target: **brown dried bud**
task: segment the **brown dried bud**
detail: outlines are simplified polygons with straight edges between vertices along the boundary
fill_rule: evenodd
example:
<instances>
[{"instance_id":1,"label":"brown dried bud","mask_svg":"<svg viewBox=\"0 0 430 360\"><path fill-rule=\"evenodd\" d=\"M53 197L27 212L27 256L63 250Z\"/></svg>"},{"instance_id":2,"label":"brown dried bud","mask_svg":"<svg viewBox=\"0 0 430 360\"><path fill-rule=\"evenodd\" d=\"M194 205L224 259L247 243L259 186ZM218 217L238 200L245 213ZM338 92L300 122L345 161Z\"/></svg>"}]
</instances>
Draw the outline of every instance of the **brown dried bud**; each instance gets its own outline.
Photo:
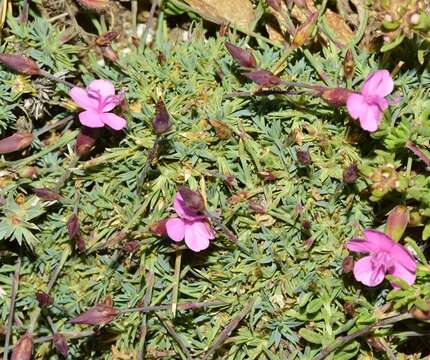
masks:
<instances>
[{"instance_id":1,"label":"brown dried bud","mask_svg":"<svg viewBox=\"0 0 430 360\"><path fill-rule=\"evenodd\" d=\"M355 315L355 307L353 303L349 302L345 302L343 306L344 311L348 318L353 318Z\"/></svg>"},{"instance_id":2,"label":"brown dried bud","mask_svg":"<svg viewBox=\"0 0 430 360\"><path fill-rule=\"evenodd\" d=\"M252 53L248 50L238 47L229 42L226 42L225 45L227 49L233 58L241 67L250 68L256 68L257 65L256 60Z\"/></svg>"},{"instance_id":3,"label":"brown dried bud","mask_svg":"<svg viewBox=\"0 0 430 360\"><path fill-rule=\"evenodd\" d=\"M296 154L297 158L298 161L301 165L306 166L310 165L311 161L310 155L308 151L306 150L296 150Z\"/></svg>"},{"instance_id":4,"label":"brown dried bud","mask_svg":"<svg viewBox=\"0 0 430 360\"><path fill-rule=\"evenodd\" d=\"M277 180L277 177L272 173L274 172L268 171L261 171L257 173L263 180L268 181L273 181Z\"/></svg>"},{"instance_id":5,"label":"brown dried bud","mask_svg":"<svg viewBox=\"0 0 430 360\"><path fill-rule=\"evenodd\" d=\"M111 48L113 47L108 46L105 46L101 47L101 50L103 57L112 62L117 62L119 58L119 57L116 51Z\"/></svg>"},{"instance_id":6,"label":"brown dried bud","mask_svg":"<svg viewBox=\"0 0 430 360\"><path fill-rule=\"evenodd\" d=\"M171 129L172 124L171 123L169 114L167 111L163 100L160 99L157 103L156 108L156 114L152 122L152 126L154 131L157 135L161 135L167 132Z\"/></svg>"},{"instance_id":7,"label":"brown dried bud","mask_svg":"<svg viewBox=\"0 0 430 360\"><path fill-rule=\"evenodd\" d=\"M280 10L281 12L281 0L267 0L268 5L274 9L274 10L279 12Z\"/></svg>"},{"instance_id":8,"label":"brown dried bud","mask_svg":"<svg viewBox=\"0 0 430 360\"><path fill-rule=\"evenodd\" d=\"M258 214L266 214L267 211L265 207L257 202L251 201L249 203L249 208Z\"/></svg>"},{"instance_id":9,"label":"brown dried bud","mask_svg":"<svg viewBox=\"0 0 430 360\"><path fill-rule=\"evenodd\" d=\"M82 126L76 140L75 149L76 154L80 157L86 156L91 150L94 146L97 140L99 133L99 128L91 128Z\"/></svg>"},{"instance_id":10,"label":"brown dried bud","mask_svg":"<svg viewBox=\"0 0 430 360\"><path fill-rule=\"evenodd\" d=\"M343 273L350 273L353 269L354 265L354 261L352 256L346 256L344 260L342 266Z\"/></svg>"},{"instance_id":11,"label":"brown dried bud","mask_svg":"<svg viewBox=\"0 0 430 360\"><path fill-rule=\"evenodd\" d=\"M353 54L351 49L348 49L345 55L343 66L344 70L344 75L346 79L350 79L353 77L355 68L355 62Z\"/></svg>"},{"instance_id":12,"label":"brown dried bud","mask_svg":"<svg viewBox=\"0 0 430 360\"><path fill-rule=\"evenodd\" d=\"M119 311L111 306L106 305L102 304L99 304L91 308L80 315L70 320L70 323L74 324L78 324L95 325L107 324L114 320L119 313Z\"/></svg>"},{"instance_id":13,"label":"brown dried bud","mask_svg":"<svg viewBox=\"0 0 430 360\"><path fill-rule=\"evenodd\" d=\"M167 234L166 224L168 220L169 219L165 219L163 220L157 221L157 222L151 225L150 226L150 231L156 235L161 236L166 236Z\"/></svg>"},{"instance_id":14,"label":"brown dried bud","mask_svg":"<svg viewBox=\"0 0 430 360\"><path fill-rule=\"evenodd\" d=\"M109 45L112 41L119 37L119 33L114 31L110 31L112 32L107 32L97 37L95 41L98 46L105 46Z\"/></svg>"},{"instance_id":15,"label":"brown dried bud","mask_svg":"<svg viewBox=\"0 0 430 360\"><path fill-rule=\"evenodd\" d=\"M33 344L33 339L31 334L27 332L20 338L14 347L13 352L11 358L11 360L29 360L31 359Z\"/></svg>"},{"instance_id":16,"label":"brown dried bud","mask_svg":"<svg viewBox=\"0 0 430 360\"><path fill-rule=\"evenodd\" d=\"M46 293L41 291L35 294L36 299L38 302L40 307L45 307L50 305L53 304L53 298Z\"/></svg>"},{"instance_id":17,"label":"brown dried bud","mask_svg":"<svg viewBox=\"0 0 430 360\"><path fill-rule=\"evenodd\" d=\"M0 140L0 154L5 154L10 153L21 150L27 147L32 144L33 138L33 134L28 132L24 132L22 133L17 133L5 138Z\"/></svg>"},{"instance_id":18,"label":"brown dried bud","mask_svg":"<svg viewBox=\"0 0 430 360\"><path fill-rule=\"evenodd\" d=\"M40 73L40 69L35 61L23 55L15 54L8 54L2 53L4 54L0 54L0 62L11 69L19 73L27 75L37 75Z\"/></svg>"},{"instance_id":19,"label":"brown dried bud","mask_svg":"<svg viewBox=\"0 0 430 360\"><path fill-rule=\"evenodd\" d=\"M85 239L82 234L79 234L79 235L75 237L75 246L77 250L81 253L85 252L86 248Z\"/></svg>"},{"instance_id":20,"label":"brown dried bud","mask_svg":"<svg viewBox=\"0 0 430 360\"><path fill-rule=\"evenodd\" d=\"M88 9L93 10L102 10L106 8L109 4L110 1L108 0L78 0L78 1L80 4Z\"/></svg>"},{"instance_id":21,"label":"brown dried bud","mask_svg":"<svg viewBox=\"0 0 430 360\"><path fill-rule=\"evenodd\" d=\"M311 229L312 225L311 221L307 220L303 220L301 223L301 227L303 231L309 231Z\"/></svg>"},{"instance_id":22,"label":"brown dried bud","mask_svg":"<svg viewBox=\"0 0 430 360\"><path fill-rule=\"evenodd\" d=\"M311 36L316 24L318 17L318 12L314 12L309 16L303 24L301 24L297 30L292 42L293 46L298 47L299 47L306 43L310 36Z\"/></svg>"},{"instance_id":23,"label":"brown dried bud","mask_svg":"<svg viewBox=\"0 0 430 360\"><path fill-rule=\"evenodd\" d=\"M386 348L383 343L380 339L374 336L371 336L366 339L366 340L368 344L373 350L378 351L386 351Z\"/></svg>"},{"instance_id":24,"label":"brown dried bud","mask_svg":"<svg viewBox=\"0 0 430 360\"><path fill-rule=\"evenodd\" d=\"M58 353L64 357L67 357L68 353L68 345L65 336L60 333L54 333L53 340L53 344L57 352Z\"/></svg>"},{"instance_id":25,"label":"brown dried bud","mask_svg":"<svg viewBox=\"0 0 430 360\"><path fill-rule=\"evenodd\" d=\"M204 210L205 208L204 200L201 194L198 192L193 191L187 187L181 186L178 190L183 199L184 205L187 208L192 211L196 212L200 212Z\"/></svg>"},{"instance_id":26,"label":"brown dried bud","mask_svg":"<svg viewBox=\"0 0 430 360\"><path fill-rule=\"evenodd\" d=\"M232 135L232 131L226 122L218 120L213 120L209 119L208 121L214 129L217 137L220 139L224 139L225 140L229 139Z\"/></svg>"},{"instance_id":27,"label":"brown dried bud","mask_svg":"<svg viewBox=\"0 0 430 360\"><path fill-rule=\"evenodd\" d=\"M72 240L77 236L80 234L80 222L78 217L74 212L70 217L67 222L67 226L69 238Z\"/></svg>"},{"instance_id":28,"label":"brown dried bud","mask_svg":"<svg viewBox=\"0 0 430 360\"><path fill-rule=\"evenodd\" d=\"M34 179L37 178L38 172L38 167L32 166L25 166L24 168L18 169L18 175L22 178L30 178Z\"/></svg>"},{"instance_id":29,"label":"brown dried bud","mask_svg":"<svg viewBox=\"0 0 430 360\"><path fill-rule=\"evenodd\" d=\"M353 184L356 180L358 177L358 169L356 165L354 164L352 164L345 169L343 173L343 181L347 184Z\"/></svg>"},{"instance_id":30,"label":"brown dried bud","mask_svg":"<svg viewBox=\"0 0 430 360\"><path fill-rule=\"evenodd\" d=\"M130 241L125 244L122 249L125 252L129 253L133 253L137 251L139 249L140 243L140 242L136 240L134 241Z\"/></svg>"},{"instance_id":31,"label":"brown dried bud","mask_svg":"<svg viewBox=\"0 0 430 360\"><path fill-rule=\"evenodd\" d=\"M33 188L32 190L34 194L43 200L52 201L60 200L61 198L60 194L57 192L53 190L51 190L47 188Z\"/></svg>"},{"instance_id":32,"label":"brown dried bud","mask_svg":"<svg viewBox=\"0 0 430 360\"><path fill-rule=\"evenodd\" d=\"M346 105L347 100L349 96L349 95L353 94L353 92L347 89L338 87L340 88L326 88L321 90L321 98L325 101L330 105L337 107L343 106Z\"/></svg>"},{"instance_id":33,"label":"brown dried bud","mask_svg":"<svg viewBox=\"0 0 430 360\"><path fill-rule=\"evenodd\" d=\"M276 86L282 84L282 80L269 71L263 70L258 70L256 71L243 73L243 75L257 84L261 86L268 87Z\"/></svg>"},{"instance_id":34,"label":"brown dried bud","mask_svg":"<svg viewBox=\"0 0 430 360\"><path fill-rule=\"evenodd\" d=\"M389 236L395 241L399 241L401 238L408 224L410 219L409 212L406 206L399 205L392 209L389 214L385 228L385 233Z\"/></svg>"}]
</instances>

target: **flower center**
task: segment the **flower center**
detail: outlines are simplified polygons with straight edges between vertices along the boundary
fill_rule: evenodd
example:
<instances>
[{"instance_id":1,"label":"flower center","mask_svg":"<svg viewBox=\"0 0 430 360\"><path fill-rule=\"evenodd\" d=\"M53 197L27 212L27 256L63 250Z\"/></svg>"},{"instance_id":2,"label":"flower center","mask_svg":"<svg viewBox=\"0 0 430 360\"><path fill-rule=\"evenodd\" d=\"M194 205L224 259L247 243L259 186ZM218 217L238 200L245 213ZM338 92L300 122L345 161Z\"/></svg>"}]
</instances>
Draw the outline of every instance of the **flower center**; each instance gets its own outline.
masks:
<instances>
[{"instance_id":1,"label":"flower center","mask_svg":"<svg viewBox=\"0 0 430 360\"><path fill-rule=\"evenodd\" d=\"M392 256L387 252L382 251L384 252L379 252L373 255L371 258L372 267L374 271L383 271L385 274L394 264L394 260Z\"/></svg>"}]
</instances>

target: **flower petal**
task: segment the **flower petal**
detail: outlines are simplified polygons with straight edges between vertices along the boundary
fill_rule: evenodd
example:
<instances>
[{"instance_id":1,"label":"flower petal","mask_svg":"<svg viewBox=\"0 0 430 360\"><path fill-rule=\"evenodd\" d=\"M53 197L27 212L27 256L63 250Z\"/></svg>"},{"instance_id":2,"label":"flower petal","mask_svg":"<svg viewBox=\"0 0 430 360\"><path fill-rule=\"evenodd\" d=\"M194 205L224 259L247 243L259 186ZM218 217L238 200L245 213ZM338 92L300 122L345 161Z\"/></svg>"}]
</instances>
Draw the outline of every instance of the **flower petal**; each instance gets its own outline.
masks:
<instances>
[{"instance_id":1,"label":"flower petal","mask_svg":"<svg viewBox=\"0 0 430 360\"><path fill-rule=\"evenodd\" d=\"M415 272L417 267L415 259L413 257L405 247L400 244L396 243L391 250L391 254L393 258L395 258L396 263L400 264L402 266L408 270L412 272Z\"/></svg>"},{"instance_id":2,"label":"flower petal","mask_svg":"<svg viewBox=\"0 0 430 360\"><path fill-rule=\"evenodd\" d=\"M101 114L91 110L86 110L88 111L81 112L79 115L79 119L81 123L82 124L91 128L99 128L104 126L104 122L101 119Z\"/></svg>"},{"instance_id":3,"label":"flower petal","mask_svg":"<svg viewBox=\"0 0 430 360\"><path fill-rule=\"evenodd\" d=\"M382 251L386 251L391 253L391 250L396 244L390 237L383 233L375 230L366 229L364 232L365 239L353 239L347 242L347 248L351 251L355 252L372 253L376 253Z\"/></svg>"},{"instance_id":4,"label":"flower petal","mask_svg":"<svg viewBox=\"0 0 430 360\"><path fill-rule=\"evenodd\" d=\"M184 201L180 193L178 191L175 196L175 197L173 205L175 210L179 217L189 220L193 221L196 220L201 220L205 219L205 217L197 214L197 213L189 209L184 206Z\"/></svg>"},{"instance_id":5,"label":"flower petal","mask_svg":"<svg viewBox=\"0 0 430 360\"><path fill-rule=\"evenodd\" d=\"M209 240L214 239L214 234L210 229L207 223L203 221L196 221L185 225L185 242L188 247L193 251L198 252L205 249L209 247Z\"/></svg>"},{"instance_id":6,"label":"flower petal","mask_svg":"<svg viewBox=\"0 0 430 360\"><path fill-rule=\"evenodd\" d=\"M414 284L416 277L415 269L414 271L410 271L404 267L400 264L396 263L393 267L389 272L389 274L402 279L408 283L410 285ZM393 282L390 282L393 287L395 288L399 288L399 286Z\"/></svg>"},{"instance_id":7,"label":"flower petal","mask_svg":"<svg viewBox=\"0 0 430 360\"><path fill-rule=\"evenodd\" d=\"M178 242L183 240L185 236L185 224L183 220L178 218L172 218L174 219L169 219L166 223L167 236L174 241Z\"/></svg>"},{"instance_id":8,"label":"flower petal","mask_svg":"<svg viewBox=\"0 0 430 360\"><path fill-rule=\"evenodd\" d=\"M382 112L379 107L378 105L371 105L367 104L363 113L360 117L359 119L360 123L360 126L365 130L371 132L373 132L377 130L381 121L382 116Z\"/></svg>"},{"instance_id":9,"label":"flower petal","mask_svg":"<svg viewBox=\"0 0 430 360\"><path fill-rule=\"evenodd\" d=\"M364 115L367 105L362 95L353 93L348 96L347 101L347 109L349 113L353 119L357 119Z\"/></svg>"},{"instance_id":10,"label":"flower petal","mask_svg":"<svg viewBox=\"0 0 430 360\"><path fill-rule=\"evenodd\" d=\"M384 280L385 274L381 267L376 268L378 269L373 269L372 264L372 256L366 256L356 262L354 266L353 273L356 280L364 284L364 285L372 287L380 284Z\"/></svg>"},{"instance_id":11,"label":"flower petal","mask_svg":"<svg viewBox=\"0 0 430 360\"><path fill-rule=\"evenodd\" d=\"M79 87L74 87L69 91L69 95L76 104L82 108L86 110L92 110L97 111L98 107L98 103L97 99L94 98L89 96L86 90Z\"/></svg>"},{"instance_id":12,"label":"flower petal","mask_svg":"<svg viewBox=\"0 0 430 360\"><path fill-rule=\"evenodd\" d=\"M115 95L115 89L113 84L111 81L102 79L100 80L94 80L89 84L87 88L88 90L92 90L98 92L101 96L103 98L107 98L107 97Z\"/></svg>"},{"instance_id":13,"label":"flower petal","mask_svg":"<svg viewBox=\"0 0 430 360\"><path fill-rule=\"evenodd\" d=\"M102 122L110 127L115 130L120 130L126 127L127 123L125 119L113 113L100 113L100 118Z\"/></svg>"},{"instance_id":14,"label":"flower petal","mask_svg":"<svg viewBox=\"0 0 430 360\"><path fill-rule=\"evenodd\" d=\"M388 70L378 70L373 73L368 77L363 86L361 93L366 96L377 95L381 97L384 97L388 95L392 92L394 87L394 83Z\"/></svg>"}]
</instances>

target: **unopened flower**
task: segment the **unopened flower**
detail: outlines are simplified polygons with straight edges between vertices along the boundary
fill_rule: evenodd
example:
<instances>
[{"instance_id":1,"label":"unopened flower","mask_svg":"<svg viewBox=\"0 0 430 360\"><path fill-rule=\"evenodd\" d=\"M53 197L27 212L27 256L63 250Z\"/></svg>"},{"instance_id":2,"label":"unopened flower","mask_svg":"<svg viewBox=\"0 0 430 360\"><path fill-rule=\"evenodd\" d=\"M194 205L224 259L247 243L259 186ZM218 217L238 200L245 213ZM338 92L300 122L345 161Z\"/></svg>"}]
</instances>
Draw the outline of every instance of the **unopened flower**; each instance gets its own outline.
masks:
<instances>
[{"instance_id":1,"label":"unopened flower","mask_svg":"<svg viewBox=\"0 0 430 360\"><path fill-rule=\"evenodd\" d=\"M104 10L109 4L110 0L78 0L79 3L83 6L89 9L94 10Z\"/></svg>"},{"instance_id":2,"label":"unopened flower","mask_svg":"<svg viewBox=\"0 0 430 360\"><path fill-rule=\"evenodd\" d=\"M310 153L306 150L302 150L298 149L300 150L296 150L296 154L297 158L298 161L301 165L306 166L310 165L311 161Z\"/></svg>"},{"instance_id":3,"label":"unopened flower","mask_svg":"<svg viewBox=\"0 0 430 360\"><path fill-rule=\"evenodd\" d=\"M87 156L96 143L99 133L99 129L95 128L90 128L85 126L81 126L75 145L75 150L76 154L80 157Z\"/></svg>"},{"instance_id":4,"label":"unopened flower","mask_svg":"<svg viewBox=\"0 0 430 360\"><path fill-rule=\"evenodd\" d=\"M64 335L61 335L63 334L55 332L53 338L53 343L57 353L61 354L63 357L67 357L68 353L68 346L67 341Z\"/></svg>"},{"instance_id":5,"label":"unopened flower","mask_svg":"<svg viewBox=\"0 0 430 360\"><path fill-rule=\"evenodd\" d=\"M282 84L282 80L278 77L269 71L265 70L257 70L255 71L243 73L243 75L257 84L261 86L268 87L276 86Z\"/></svg>"},{"instance_id":6,"label":"unopened flower","mask_svg":"<svg viewBox=\"0 0 430 360\"><path fill-rule=\"evenodd\" d=\"M16 133L0 140L0 154L5 154L10 153L24 149L29 146L30 146L33 141L34 137L32 133L26 132L21 133Z\"/></svg>"},{"instance_id":7,"label":"unopened flower","mask_svg":"<svg viewBox=\"0 0 430 360\"><path fill-rule=\"evenodd\" d=\"M74 324L78 324L97 325L111 323L119 313L119 311L111 306L103 304L99 304L86 311L80 315L70 320L70 323Z\"/></svg>"},{"instance_id":8,"label":"unopened flower","mask_svg":"<svg viewBox=\"0 0 430 360\"><path fill-rule=\"evenodd\" d=\"M357 180L358 176L358 169L357 165L353 164L350 164L343 172L343 181L347 184L352 184Z\"/></svg>"},{"instance_id":9,"label":"unopened flower","mask_svg":"<svg viewBox=\"0 0 430 360\"><path fill-rule=\"evenodd\" d=\"M82 124L91 128L99 128L107 125L115 130L122 130L126 125L126 120L110 111L120 104L124 101L124 95L121 91L118 95L115 95L115 88L111 81L107 80L93 80L86 89L75 87L70 90L69 94L70 96L76 104L85 110L79 114L79 119Z\"/></svg>"},{"instance_id":10,"label":"unopened flower","mask_svg":"<svg viewBox=\"0 0 430 360\"><path fill-rule=\"evenodd\" d=\"M410 220L410 216L408 208L406 206L398 205L390 211L387 221L385 229L385 233L390 236L393 240L398 241L402 236L408 225Z\"/></svg>"},{"instance_id":11,"label":"unopened flower","mask_svg":"<svg viewBox=\"0 0 430 360\"><path fill-rule=\"evenodd\" d=\"M241 66L247 68L255 68L257 65L256 60L252 53L248 50L238 47L229 42L226 42L225 45L227 49L235 61Z\"/></svg>"},{"instance_id":12,"label":"unopened flower","mask_svg":"<svg viewBox=\"0 0 430 360\"><path fill-rule=\"evenodd\" d=\"M384 233L369 229L364 231L364 235L365 239L353 239L348 242L347 247L350 251L364 253L370 254L355 262L353 270L355 279L367 286L374 286L378 285L383 281L386 273L402 279L411 286L415 282L416 274L416 261L408 251L401 245L394 241ZM394 288L398 287L393 281L391 284Z\"/></svg>"},{"instance_id":13,"label":"unopened flower","mask_svg":"<svg viewBox=\"0 0 430 360\"><path fill-rule=\"evenodd\" d=\"M161 135L169 131L172 125L170 119L169 113L168 113L163 100L159 100L157 103L156 108L156 114L152 122L152 126L154 131L157 135Z\"/></svg>"},{"instance_id":14,"label":"unopened flower","mask_svg":"<svg viewBox=\"0 0 430 360\"><path fill-rule=\"evenodd\" d=\"M166 222L166 228L168 236L174 241L178 242L184 240L188 248L196 252L206 249L209 245L209 240L214 239L214 232L210 226L207 217L202 215L199 215L197 211L193 210L186 206L184 199L181 192L177 192L174 201L174 207L178 217L170 219Z\"/></svg>"},{"instance_id":15,"label":"unopened flower","mask_svg":"<svg viewBox=\"0 0 430 360\"><path fill-rule=\"evenodd\" d=\"M388 100L385 97L389 95L393 90L394 84L390 74L387 70L378 70L370 75L365 82L360 93L361 94L353 93L348 96L347 103L347 109L353 119L359 119L360 125L363 129L372 132L376 131L380 124L383 112L385 111L389 104Z\"/></svg>"},{"instance_id":16,"label":"unopened flower","mask_svg":"<svg viewBox=\"0 0 430 360\"><path fill-rule=\"evenodd\" d=\"M53 300L51 296L48 294L44 292L40 291L35 294L36 298L36 299L41 307L45 307L50 305L53 304Z\"/></svg>"},{"instance_id":17,"label":"unopened flower","mask_svg":"<svg viewBox=\"0 0 430 360\"><path fill-rule=\"evenodd\" d=\"M181 196L184 207L194 212L200 212L204 210L205 206L204 201L202 195L198 192L194 191L184 186L179 187L179 192Z\"/></svg>"},{"instance_id":18,"label":"unopened flower","mask_svg":"<svg viewBox=\"0 0 430 360\"><path fill-rule=\"evenodd\" d=\"M56 201L61 199L61 195L56 191L46 188L33 188L32 190L36 196L43 200L52 201Z\"/></svg>"},{"instance_id":19,"label":"unopened flower","mask_svg":"<svg viewBox=\"0 0 430 360\"><path fill-rule=\"evenodd\" d=\"M2 53L4 54L0 54L0 62L11 69L19 73L27 75L37 75L40 73L40 69L35 61L23 55L17 54L6 54Z\"/></svg>"},{"instance_id":20,"label":"unopened flower","mask_svg":"<svg viewBox=\"0 0 430 360\"><path fill-rule=\"evenodd\" d=\"M20 338L14 347L13 352L11 358L11 360L30 360L31 358L33 346L33 339L31 333L26 332L21 338Z\"/></svg>"}]
</instances>

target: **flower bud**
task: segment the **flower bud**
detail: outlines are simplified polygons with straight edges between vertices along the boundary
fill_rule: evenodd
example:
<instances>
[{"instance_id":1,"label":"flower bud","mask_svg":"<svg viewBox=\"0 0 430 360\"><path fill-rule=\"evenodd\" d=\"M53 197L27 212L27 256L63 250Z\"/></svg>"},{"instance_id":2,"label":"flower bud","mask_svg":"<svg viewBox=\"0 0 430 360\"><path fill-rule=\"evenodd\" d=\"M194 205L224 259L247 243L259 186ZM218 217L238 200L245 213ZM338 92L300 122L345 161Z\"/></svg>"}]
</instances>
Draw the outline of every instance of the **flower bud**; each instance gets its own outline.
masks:
<instances>
[{"instance_id":1,"label":"flower bud","mask_svg":"<svg viewBox=\"0 0 430 360\"><path fill-rule=\"evenodd\" d=\"M274 172L268 171L261 171L257 173L263 180L268 181L273 181L277 180L277 177L272 173Z\"/></svg>"},{"instance_id":2,"label":"flower bud","mask_svg":"<svg viewBox=\"0 0 430 360\"><path fill-rule=\"evenodd\" d=\"M243 73L244 76L257 84L261 86L268 87L276 86L282 84L282 80L269 71L263 70L255 70L257 71Z\"/></svg>"},{"instance_id":3,"label":"flower bud","mask_svg":"<svg viewBox=\"0 0 430 360\"><path fill-rule=\"evenodd\" d=\"M355 63L352 51L351 49L348 49L345 55L344 61L343 63L344 75L346 79L350 79L353 77L355 68Z\"/></svg>"},{"instance_id":4,"label":"flower bud","mask_svg":"<svg viewBox=\"0 0 430 360\"><path fill-rule=\"evenodd\" d=\"M349 95L351 95L353 92L347 89L338 87L340 88L326 88L321 90L321 98L327 102L328 104L333 106L338 107L346 105L347 100Z\"/></svg>"},{"instance_id":5,"label":"flower bud","mask_svg":"<svg viewBox=\"0 0 430 360\"><path fill-rule=\"evenodd\" d=\"M256 60L252 53L248 50L238 47L229 42L226 42L225 45L227 49L233 58L241 67L250 68L256 68L257 65Z\"/></svg>"},{"instance_id":6,"label":"flower bud","mask_svg":"<svg viewBox=\"0 0 430 360\"><path fill-rule=\"evenodd\" d=\"M355 315L355 307L353 303L349 302L345 302L343 305L343 307L344 311L348 318L353 318Z\"/></svg>"},{"instance_id":7,"label":"flower bud","mask_svg":"<svg viewBox=\"0 0 430 360\"><path fill-rule=\"evenodd\" d=\"M345 169L343 173L343 181L347 184L353 184L356 180L358 177L358 169L356 165L354 164L352 164Z\"/></svg>"},{"instance_id":8,"label":"flower bud","mask_svg":"<svg viewBox=\"0 0 430 360\"><path fill-rule=\"evenodd\" d=\"M67 226L69 238L72 240L76 238L75 237L79 235L80 231L80 224L78 216L74 213L70 216L70 217L67 222Z\"/></svg>"},{"instance_id":9,"label":"flower bud","mask_svg":"<svg viewBox=\"0 0 430 360\"><path fill-rule=\"evenodd\" d=\"M136 240L134 241L130 241L125 244L122 249L125 252L129 253L133 253L137 251L139 249L140 243L140 242Z\"/></svg>"},{"instance_id":10,"label":"flower bud","mask_svg":"<svg viewBox=\"0 0 430 360\"><path fill-rule=\"evenodd\" d=\"M406 206L399 205L390 211L385 228L385 233L389 236L395 241L399 241L401 238L409 222L410 217L409 216L409 212Z\"/></svg>"},{"instance_id":11,"label":"flower bud","mask_svg":"<svg viewBox=\"0 0 430 360\"><path fill-rule=\"evenodd\" d=\"M76 140L75 149L76 154L80 157L86 156L89 153L96 143L99 132L99 129L82 126Z\"/></svg>"},{"instance_id":12,"label":"flower bud","mask_svg":"<svg viewBox=\"0 0 430 360\"><path fill-rule=\"evenodd\" d=\"M0 54L0 62L11 69L19 73L27 75L37 75L40 73L40 69L35 61L23 55L15 54L8 54L2 53L4 54Z\"/></svg>"},{"instance_id":13,"label":"flower bud","mask_svg":"<svg viewBox=\"0 0 430 360\"><path fill-rule=\"evenodd\" d=\"M278 12L281 11L281 0L267 0L268 5L274 9L274 10Z\"/></svg>"},{"instance_id":14,"label":"flower bud","mask_svg":"<svg viewBox=\"0 0 430 360\"><path fill-rule=\"evenodd\" d=\"M299 47L306 43L310 36L311 36L316 24L318 17L318 12L314 12L308 17L304 23L299 26L293 39L292 43L294 47Z\"/></svg>"},{"instance_id":15,"label":"flower bud","mask_svg":"<svg viewBox=\"0 0 430 360\"><path fill-rule=\"evenodd\" d=\"M70 323L74 324L78 324L95 325L107 324L114 320L119 313L119 311L111 306L103 304L99 304L91 308L80 315L70 320Z\"/></svg>"},{"instance_id":16,"label":"flower bud","mask_svg":"<svg viewBox=\"0 0 430 360\"><path fill-rule=\"evenodd\" d=\"M78 0L79 3L84 7L91 10L103 10L108 6L110 1L108 0Z\"/></svg>"},{"instance_id":17,"label":"flower bud","mask_svg":"<svg viewBox=\"0 0 430 360\"><path fill-rule=\"evenodd\" d=\"M172 125L171 123L169 114L166 109L164 102L160 99L157 103L156 108L156 114L153 120L152 124L154 132L158 135L161 135L169 131Z\"/></svg>"},{"instance_id":18,"label":"flower bud","mask_svg":"<svg viewBox=\"0 0 430 360\"><path fill-rule=\"evenodd\" d=\"M35 296L37 301L38 301L40 307L45 307L50 305L53 304L53 298L46 293L41 291L39 292L37 292Z\"/></svg>"},{"instance_id":19,"label":"flower bud","mask_svg":"<svg viewBox=\"0 0 430 360\"><path fill-rule=\"evenodd\" d=\"M262 205L254 201L250 201L249 204L249 208L255 212L255 213L260 214L266 214L267 211L265 207Z\"/></svg>"},{"instance_id":20,"label":"flower bud","mask_svg":"<svg viewBox=\"0 0 430 360\"><path fill-rule=\"evenodd\" d=\"M310 165L311 161L310 155L308 151L306 150L296 150L296 154L297 158L298 161L301 165L306 166Z\"/></svg>"},{"instance_id":21,"label":"flower bud","mask_svg":"<svg viewBox=\"0 0 430 360\"><path fill-rule=\"evenodd\" d=\"M57 352L58 353L64 357L67 357L68 353L68 345L65 336L60 333L54 333L53 340L53 344Z\"/></svg>"},{"instance_id":22,"label":"flower bud","mask_svg":"<svg viewBox=\"0 0 430 360\"><path fill-rule=\"evenodd\" d=\"M119 57L116 51L111 48L113 47L109 46L104 46L100 48L101 50L101 52L104 58L114 63L118 61Z\"/></svg>"},{"instance_id":23,"label":"flower bud","mask_svg":"<svg viewBox=\"0 0 430 360\"><path fill-rule=\"evenodd\" d=\"M38 168L34 166L26 166L18 170L18 175L22 178L29 178L33 179L37 178L38 174Z\"/></svg>"},{"instance_id":24,"label":"flower bud","mask_svg":"<svg viewBox=\"0 0 430 360\"><path fill-rule=\"evenodd\" d=\"M16 133L8 137L4 138L0 140L0 154L5 154L10 153L24 149L32 144L33 138L33 134L28 132L24 132L22 133Z\"/></svg>"},{"instance_id":25,"label":"flower bud","mask_svg":"<svg viewBox=\"0 0 430 360\"><path fill-rule=\"evenodd\" d=\"M386 348L381 340L374 336L371 336L366 339L366 340L368 344L373 350L378 351L382 351L386 352Z\"/></svg>"},{"instance_id":26,"label":"flower bud","mask_svg":"<svg viewBox=\"0 0 430 360\"><path fill-rule=\"evenodd\" d=\"M47 188L33 188L33 193L41 199L43 200L52 201L60 200L61 198L60 194L57 192L53 190L51 190Z\"/></svg>"},{"instance_id":27,"label":"flower bud","mask_svg":"<svg viewBox=\"0 0 430 360\"><path fill-rule=\"evenodd\" d=\"M188 209L196 212L200 212L204 210L205 208L204 200L201 194L198 192L193 191L186 187L182 186L179 188L179 192L183 199L184 205Z\"/></svg>"},{"instance_id":28,"label":"flower bud","mask_svg":"<svg viewBox=\"0 0 430 360\"><path fill-rule=\"evenodd\" d=\"M109 45L112 41L119 37L119 33L114 31L110 31L112 32L107 32L97 37L95 41L98 46L105 46Z\"/></svg>"},{"instance_id":29,"label":"flower bud","mask_svg":"<svg viewBox=\"0 0 430 360\"><path fill-rule=\"evenodd\" d=\"M163 220L157 221L157 222L151 225L150 226L150 231L156 235L161 236L167 236L167 233L166 224L168 220L169 219L165 219Z\"/></svg>"},{"instance_id":30,"label":"flower bud","mask_svg":"<svg viewBox=\"0 0 430 360\"><path fill-rule=\"evenodd\" d=\"M79 233L79 235L75 237L75 246L77 250L81 253L85 252L86 248L85 239L82 234Z\"/></svg>"},{"instance_id":31,"label":"flower bud","mask_svg":"<svg viewBox=\"0 0 430 360\"><path fill-rule=\"evenodd\" d=\"M346 256L344 260L342 266L343 273L348 274L346 273L350 273L353 269L354 265L354 261L352 256Z\"/></svg>"},{"instance_id":32,"label":"flower bud","mask_svg":"<svg viewBox=\"0 0 430 360\"><path fill-rule=\"evenodd\" d=\"M20 338L14 347L13 352L11 358L11 360L29 360L31 359L33 344L33 339L31 334L27 332Z\"/></svg>"}]
</instances>

